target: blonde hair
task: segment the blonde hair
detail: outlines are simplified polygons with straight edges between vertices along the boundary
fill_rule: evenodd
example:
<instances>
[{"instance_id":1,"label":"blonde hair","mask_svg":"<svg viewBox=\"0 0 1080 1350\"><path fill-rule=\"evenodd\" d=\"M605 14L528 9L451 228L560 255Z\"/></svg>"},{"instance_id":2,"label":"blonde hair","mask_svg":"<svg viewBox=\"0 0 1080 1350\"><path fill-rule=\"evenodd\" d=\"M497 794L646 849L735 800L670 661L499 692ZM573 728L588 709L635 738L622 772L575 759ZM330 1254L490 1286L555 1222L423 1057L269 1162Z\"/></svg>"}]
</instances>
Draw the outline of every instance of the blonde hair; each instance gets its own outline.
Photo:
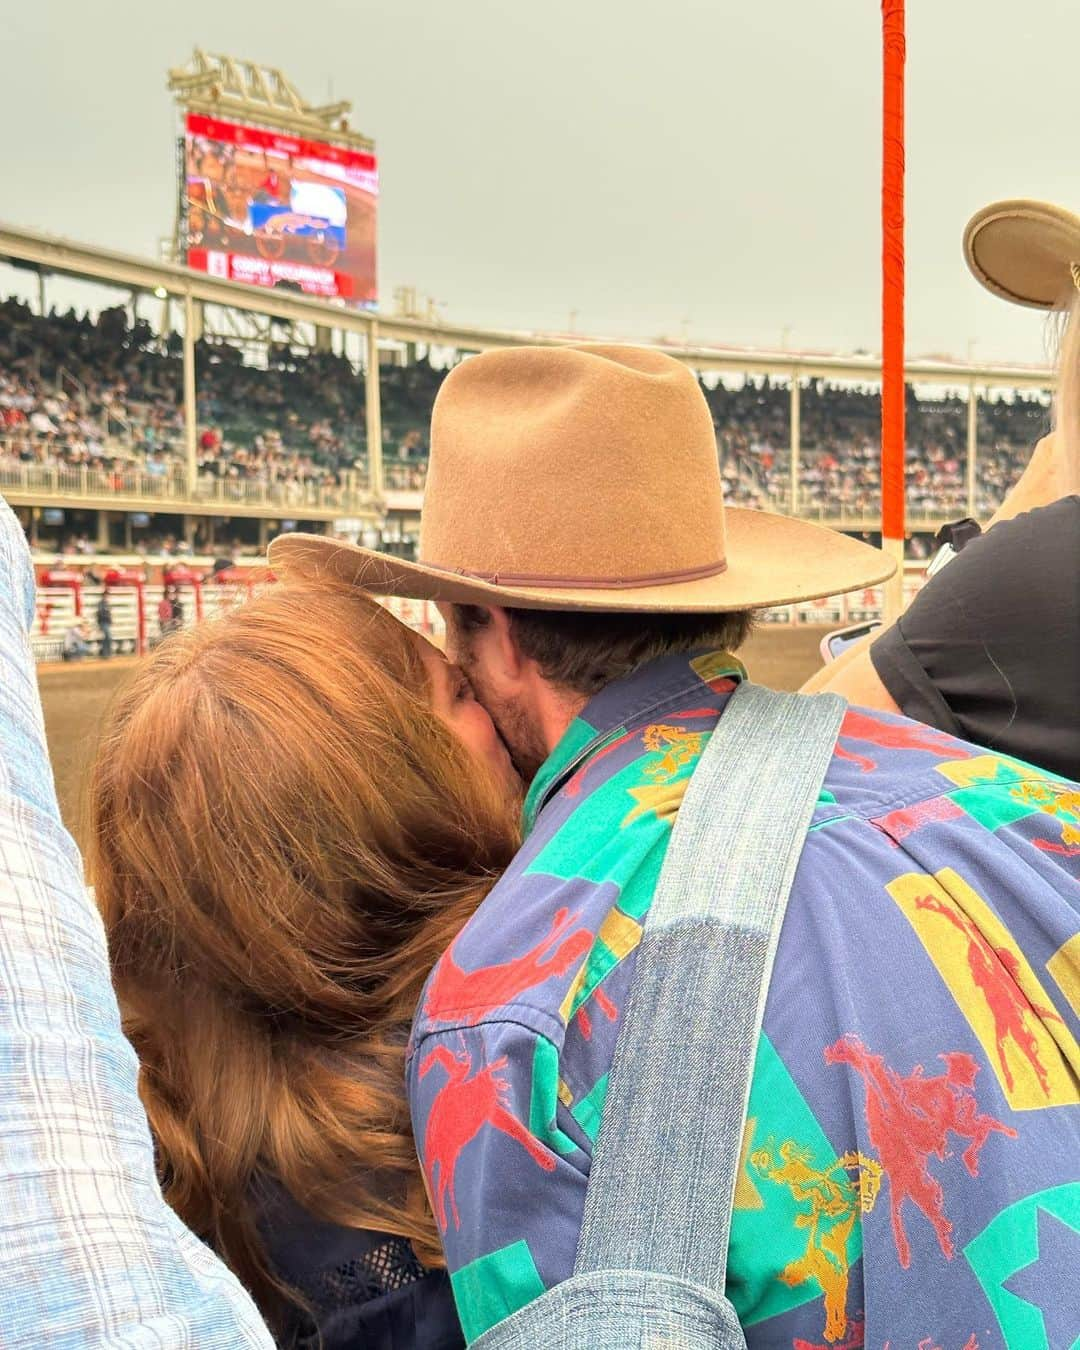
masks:
<instances>
[{"instance_id":1,"label":"blonde hair","mask_svg":"<svg viewBox=\"0 0 1080 1350\"><path fill-rule=\"evenodd\" d=\"M1054 431L1060 442L1060 461L1065 467L1064 492L1080 492L1080 289L1073 285L1070 300L1058 318L1055 347L1058 376L1054 407Z\"/></svg>"},{"instance_id":2,"label":"blonde hair","mask_svg":"<svg viewBox=\"0 0 1080 1350\"><path fill-rule=\"evenodd\" d=\"M288 1302L304 1305L272 1272L258 1228L257 1181L272 1176L310 1213L338 1224L404 1235L427 1262L439 1261L439 1248L415 1156L403 1083L404 1046L412 1013L430 968L513 855L517 841L511 803L431 710L430 689L415 640L370 601L345 590L278 587L227 616L168 639L144 665L111 713L92 776L90 869L108 935L114 978L127 1030L141 1061L140 1091L155 1135L166 1198L185 1221L215 1247L253 1293L264 1314L280 1324Z\"/></svg>"}]
</instances>

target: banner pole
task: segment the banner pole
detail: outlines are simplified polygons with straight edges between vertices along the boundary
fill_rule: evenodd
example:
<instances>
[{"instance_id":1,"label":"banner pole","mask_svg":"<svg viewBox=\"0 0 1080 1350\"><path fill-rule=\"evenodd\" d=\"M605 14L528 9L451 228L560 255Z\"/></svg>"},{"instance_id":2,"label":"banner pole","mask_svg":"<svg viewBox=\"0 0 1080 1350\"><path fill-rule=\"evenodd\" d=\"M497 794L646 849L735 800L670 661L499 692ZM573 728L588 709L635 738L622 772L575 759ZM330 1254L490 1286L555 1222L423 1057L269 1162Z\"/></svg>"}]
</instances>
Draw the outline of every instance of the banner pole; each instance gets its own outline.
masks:
<instances>
[{"instance_id":1,"label":"banner pole","mask_svg":"<svg viewBox=\"0 0 1080 1350\"><path fill-rule=\"evenodd\" d=\"M897 573L885 587L885 622L892 623L899 617L903 607L903 563L905 528L905 432L904 325L905 262L904 247L905 104L904 87L906 53L904 0L881 0L883 43L882 162L881 203L882 249L882 386L881 409L881 483L882 549L897 562Z\"/></svg>"}]
</instances>

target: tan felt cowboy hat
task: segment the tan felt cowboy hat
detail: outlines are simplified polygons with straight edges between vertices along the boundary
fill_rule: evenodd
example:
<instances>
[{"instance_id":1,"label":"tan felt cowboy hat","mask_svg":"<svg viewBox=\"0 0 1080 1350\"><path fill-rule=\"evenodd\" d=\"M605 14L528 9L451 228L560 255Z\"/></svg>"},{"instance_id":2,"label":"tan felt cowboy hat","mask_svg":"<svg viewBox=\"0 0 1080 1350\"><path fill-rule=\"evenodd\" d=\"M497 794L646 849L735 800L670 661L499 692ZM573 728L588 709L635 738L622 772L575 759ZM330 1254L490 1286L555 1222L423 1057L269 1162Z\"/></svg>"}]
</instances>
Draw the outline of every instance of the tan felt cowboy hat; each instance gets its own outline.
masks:
<instances>
[{"instance_id":1,"label":"tan felt cowboy hat","mask_svg":"<svg viewBox=\"0 0 1080 1350\"><path fill-rule=\"evenodd\" d=\"M874 585L893 573L894 563L878 550L812 523L754 510L724 507L712 416L694 375L679 361L653 350L621 345L497 350L465 360L445 379L433 409L430 463L421 522L419 561L414 563L321 536L292 535L275 538L268 553L274 572L286 579L336 578L376 593L451 602L539 609L673 611L728 611L810 599Z\"/></svg>"},{"instance_id":2,"label":"tan felt cowboy hat","mask_svg":"<svg viewBox=\"0 0 1080 1350\"><path fill-rule=\"evenodd\" d=\"M963 244L965 258L976 279L994 294L1018 304L1050 310L1068 308L1080 277L1080 217L1064 208L1036 200L1018 199L995 202L976 212L965 228Z\"/></svg>"}]
</instances>

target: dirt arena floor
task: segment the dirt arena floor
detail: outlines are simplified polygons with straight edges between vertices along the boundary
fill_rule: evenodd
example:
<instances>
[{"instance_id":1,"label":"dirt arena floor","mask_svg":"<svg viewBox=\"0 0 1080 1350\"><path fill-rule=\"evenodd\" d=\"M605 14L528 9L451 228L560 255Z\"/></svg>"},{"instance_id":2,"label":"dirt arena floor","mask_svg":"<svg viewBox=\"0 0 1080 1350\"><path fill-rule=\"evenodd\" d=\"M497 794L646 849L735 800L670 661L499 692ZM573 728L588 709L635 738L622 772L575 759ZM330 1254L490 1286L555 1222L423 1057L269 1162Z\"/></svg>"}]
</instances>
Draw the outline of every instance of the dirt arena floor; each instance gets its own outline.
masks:
<instances>
[{"instance_id":1,"label":"dirt arena floor","mask_svg":"<svg viewBox=\"0 0 1080 1350\"><path fill-rule=\"evenodd\" d=\"M82 842L82 802L87 770L97 742L102 718L111 698L137 663L133 658L119 658L107 664L92 662L78 665L40 666L39 677L49 746L63 817L77 839ZM825 630L813 626L800 629L760 627L742 654L754 680L779 689L795 689L821 665L817 647Z\"/></svg>"}]
</instances>

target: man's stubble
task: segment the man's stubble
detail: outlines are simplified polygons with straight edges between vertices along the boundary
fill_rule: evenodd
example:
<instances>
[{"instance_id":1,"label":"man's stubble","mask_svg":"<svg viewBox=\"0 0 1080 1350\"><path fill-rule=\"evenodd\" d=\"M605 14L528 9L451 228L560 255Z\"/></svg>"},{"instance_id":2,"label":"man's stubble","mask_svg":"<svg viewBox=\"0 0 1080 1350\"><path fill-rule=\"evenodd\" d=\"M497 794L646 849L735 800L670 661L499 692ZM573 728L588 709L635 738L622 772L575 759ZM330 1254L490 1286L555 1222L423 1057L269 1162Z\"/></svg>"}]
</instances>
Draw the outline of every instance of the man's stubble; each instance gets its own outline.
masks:
<instances>
[{"instance_id":1,"label":"man's stubble","mask_svg":"<svg viewBox=\"0 0 1080 1350\"><path fill-rule=\"evenodd\" d=\"M547 757L549 752L538 726L518 700L497 697L487 685L467 643L463 643L458 654L459 663L469 679L478 700L490 716L510 755L512 763L526 785L530 784Z\"/></svg>"}]
</instances>

